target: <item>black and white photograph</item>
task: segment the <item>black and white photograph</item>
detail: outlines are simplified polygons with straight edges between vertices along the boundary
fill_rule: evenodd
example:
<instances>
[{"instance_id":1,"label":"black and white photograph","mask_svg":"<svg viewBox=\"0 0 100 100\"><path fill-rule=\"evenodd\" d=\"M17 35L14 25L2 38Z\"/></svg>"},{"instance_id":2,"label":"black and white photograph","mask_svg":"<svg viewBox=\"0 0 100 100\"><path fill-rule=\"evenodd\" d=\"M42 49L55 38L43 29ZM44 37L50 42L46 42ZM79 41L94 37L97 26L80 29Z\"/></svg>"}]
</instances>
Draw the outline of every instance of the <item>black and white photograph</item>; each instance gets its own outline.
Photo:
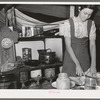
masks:
<instances>
[{"instance_id":1,"label":"black and white photograph","mask_svg":"<svg viewBox=\"0 0 100 100\"><path fill-rule=\"evenodd\" d=\"M49 4L37 3L38 4L32 3L0 3L0 90L7 91L11 90L15 92L15 95L19 90L22 94L25 92L32 93L32 92L36 93L36 97L38 97L38 93L42 94L45 98L45 93L52 95L56 95L56 96L66 93L66 91L70 93L80 93L79 97L84 96L82 93L85 93L90 91L89 96L91 98L90 93L94 91L98 93L100 89L100 45L100 4L90 3L86 3L84 4L80 3L69 4L65 3L61 4L53 3ZM39 92L43 90L43 94ZM99 95L96 96L99 97Z\"/></svg>"}]
</instances>

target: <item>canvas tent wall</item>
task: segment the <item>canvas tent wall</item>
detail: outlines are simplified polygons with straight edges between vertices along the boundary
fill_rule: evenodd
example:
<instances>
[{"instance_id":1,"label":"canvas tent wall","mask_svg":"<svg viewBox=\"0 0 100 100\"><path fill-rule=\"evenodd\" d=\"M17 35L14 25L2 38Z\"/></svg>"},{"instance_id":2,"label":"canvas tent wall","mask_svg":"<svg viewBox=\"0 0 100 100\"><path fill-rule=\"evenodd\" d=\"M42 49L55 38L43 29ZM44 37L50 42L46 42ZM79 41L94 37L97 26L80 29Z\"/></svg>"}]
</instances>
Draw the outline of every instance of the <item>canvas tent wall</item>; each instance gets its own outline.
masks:
<instances>
[{"instance_id":1,"label":"canvas tent wall","mask_svg":"<svg viewBox=\"0 0 100 100\"><path fill-rule=\"evenodd\" d=\"M22 25L26 25L24 24L28 25L27 24L35 26L33 25L42 25L51 23L54 24L58 24L62 22L60 21L63 21L68 18L69 18L70 14L70 6L66 5L68 6L62 5L35 5L31 4L33 5L28 4L28 5L23 4L19 5L21 4L17 5L13 5L9 7L8 8L9 8L14 7L15 9L15 14L16 24L17 28L21 30ZM9 9L7 10L7 7L5 7L6 11L8 11Z\"/></svg>"}]
</instances>

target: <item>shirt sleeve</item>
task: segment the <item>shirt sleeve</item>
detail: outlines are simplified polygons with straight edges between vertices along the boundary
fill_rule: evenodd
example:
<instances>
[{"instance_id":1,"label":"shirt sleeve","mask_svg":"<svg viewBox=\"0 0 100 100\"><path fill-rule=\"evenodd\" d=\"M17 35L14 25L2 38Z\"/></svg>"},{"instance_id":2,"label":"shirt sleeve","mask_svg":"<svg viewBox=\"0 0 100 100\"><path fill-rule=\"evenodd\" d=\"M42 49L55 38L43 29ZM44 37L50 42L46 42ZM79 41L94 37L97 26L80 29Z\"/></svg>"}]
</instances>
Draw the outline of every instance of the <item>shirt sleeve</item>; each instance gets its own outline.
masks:
<instances>
[{"instance_id":1,"label":"shirt sleeve","mask_svg":"<svg viewBox=\"0 0 100 100\"><path fill-rule=\"evenodd\" d=\"M91 39L89 40L94 39L95 41L96 37L96 27L94 21L92 21L92 26L91 27L89 39Z\"/></svg>"},{"instance_id":2,"label":"shirt sleeve","mask_svg":"<svg viewBox=\"0 0 100 100\"><path fill-rule=\"evenodd\" d=\"M63 30L62 35L65 37L71 37L70 30L70 25L69 20L66 20L63 25Z\"/></svg>"}]
</instances>

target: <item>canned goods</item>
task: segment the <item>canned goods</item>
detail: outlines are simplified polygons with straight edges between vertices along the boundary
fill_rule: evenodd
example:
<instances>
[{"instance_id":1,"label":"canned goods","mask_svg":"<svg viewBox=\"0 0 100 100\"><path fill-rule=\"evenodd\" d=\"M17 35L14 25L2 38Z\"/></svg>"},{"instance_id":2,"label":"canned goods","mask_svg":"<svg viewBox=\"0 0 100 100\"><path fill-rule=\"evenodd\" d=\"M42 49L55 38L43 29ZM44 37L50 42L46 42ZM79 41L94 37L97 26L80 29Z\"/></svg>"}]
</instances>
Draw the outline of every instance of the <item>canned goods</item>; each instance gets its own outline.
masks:
<instances>
[{"instance_id":1,"label":"canned goods","mask_svg":"<svg viewBox=\"0 0 100 100\"><path fill-rule=\"evenodd\" d=\"M31 57L32 53L31 48L22 48L22 52L23 60L24 61L32 60L32 55Z\"/></svg>"},{"instance_id":2,"label":"canned goods","mask_svg":"<svg viewBox=\"0 0 100 100\"><path fill-rule=\"evenodd\" d=\"M41 26L37 26L35 27L34 28L34 35L41 35L43 32L43 27Z\"/></svg>"}]
</instances>

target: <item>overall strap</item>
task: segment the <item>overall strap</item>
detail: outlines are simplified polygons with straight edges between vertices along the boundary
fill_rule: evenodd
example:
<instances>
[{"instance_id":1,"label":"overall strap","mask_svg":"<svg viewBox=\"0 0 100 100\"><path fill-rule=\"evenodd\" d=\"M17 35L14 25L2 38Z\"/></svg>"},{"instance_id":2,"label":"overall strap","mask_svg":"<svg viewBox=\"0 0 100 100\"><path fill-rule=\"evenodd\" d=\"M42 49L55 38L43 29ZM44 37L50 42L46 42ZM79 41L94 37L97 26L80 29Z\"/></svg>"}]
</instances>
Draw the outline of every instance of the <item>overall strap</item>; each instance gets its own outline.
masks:
<instances>
[{"instance_id":1,"label":"overall strap","mask_svg":"<svg viewBox=\"0 0 100 100\"><path fill-rule=\"evenodd\" d=\"M69 21L70 25L71 37L74 37L75 28L74 27L74 22L72 18L70 18Z\"/></svg>"},{"instance_id":2,"label":"overall strap","mask_svg":"<svg viewBox=\"0 0 100 100\"><path fill-rule=\"evenodd\" d=\"M88 34L90 34L90 32L92 24L92 20L89 19L87 23L87 26Z\"/></svg>"},{"instance_id":3,"label":"overall strap","mask_svg":"<svg viewBox=\"0 0 100 100\"><path fill-rule=\"evenodd\" d=\"M74 26L74 22L72 18L69 19L70 24L71 36L74 37L75 27ZM87 27L88 35L90 32L92 24L92 20L89 19L87 23Z\"/></svg>"}]
</instances>

